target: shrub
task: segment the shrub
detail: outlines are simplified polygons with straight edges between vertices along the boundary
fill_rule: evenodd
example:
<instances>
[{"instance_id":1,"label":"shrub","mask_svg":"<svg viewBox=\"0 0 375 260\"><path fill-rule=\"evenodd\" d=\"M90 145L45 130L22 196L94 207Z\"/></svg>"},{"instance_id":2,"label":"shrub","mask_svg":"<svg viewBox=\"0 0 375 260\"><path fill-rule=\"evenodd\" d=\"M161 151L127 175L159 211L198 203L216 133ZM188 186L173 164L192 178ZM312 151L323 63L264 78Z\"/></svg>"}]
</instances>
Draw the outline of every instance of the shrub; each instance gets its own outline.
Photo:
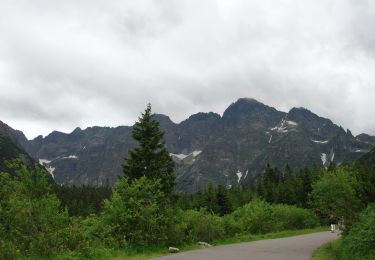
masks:
<instances>
[{"instance_id":1,"label":"shrub","mask_svg":"<svg viewBox=\"0 0 375 260\"><path fill-rule=\"evenodd\" d=\"M313 228L319 226L319 219L314 213L307 209L299 208L295 206L285 205L280 204L273 206L273 214L275 226L277 230L289 230L298 229Z\"/></svg>"},{"instance_id":2,"label":"shrub","mask_svg":"<svg viewBox=\"0 0 375 260\"><path fill-rule=\"evenodd\" d=\"M371 204L360 216L359 221L354 224L349 231L347 236L345 236L342 244L343 246L344 255L350 255L352 258L349 259L370 259L370 255L375 257L375 205Z\"/></svg>"},{"instance_id":3,"label":"shrub","mask_svg":"<svg viewBox=\"0 0 375 260\"><path fill-rule=\"evenodd\" d=\"M233 215L226 215L222 217L224 222L224 227L226 236L229 237L235 236L241 233L242 231L242 227L240 223L234 219Z\"/></svg>"},{"instance_id":4,"label":"shrub","mask_svg":"<svg viewBox=\"0 0 375 260\"><path fill-rule=\"evenodd\" d=\"M231 215L234 221L239 223L241 230L245 232L254 233L252 234L261 233L266 233L274 230L273 215L273 210L271 205L262 200L258 199L254 199L254 200L233 212Z\"/></svg>"},{"instance_id":5,"label":"shrub","mask_svg":"<svg viewBox=\"0 0 375 260\"><path fill-rule=\"evenodd\" d=\"M279 205L272 205L260 199L254 199L254 200L233 212L231 215L225 217L224 220L226 233L231 236L242 232L255 234L258 233L265 233L275 231L309 228L315 227L319 225L319 220L317 216L309 210L287 205L277 204Z\"/></svg>"},{"instance_id":6,"label":"shrub","mask_svg":"<svg viewBox=\"0 0 375 260\"><path fill-rule=\"evenodd\" d=\"M322 217L327 217L332 216L338 219L343 218L348 226L351 222L356 219L359 208L359 200L356 194L356 190L358 183L352 173L342 167L332 172L326 172L321 179L316 182L313 186L313 189L310 195L311 205L317 214Z\"/></svg>"},{"instance_id":7,"label":"shrub","mask_svg":"<svg viewBox=\"0 0 375 260\"><path fill-rule=\"evenodd\" d=\"M107 246L114 247L141 246L162 244L166 243L168 230L171 223L171 211L167 206L167 202L164 195L161 191L160 181L156 180L152 180L142 177L129 183L128 179L124 178L118 181L110 200L106 200L104 204L104 209L97 226L98 230L94 231L98 236L102 237L104 241L110 242Z\"/></svg>"},{"instance_id":8,"label":"shrub","mask_svg":"<svg viewBox=\"0 0 375 260\"><path fill-rule=\"evenodd\" d=\"M194 210L183 211L181 217L181 227L183 228L185 237L184 242L192 243L199 241L211 242L215 239L219 239L225 237L225 231L224 226L223 219L202 209L203 210L198 211Z\"/></svg>"},{"instance_id":9,"label":"shrub","mask_svg":"<svg viewBox=\"0 0 375 260\"><path fill-rule=\"evenodd\" d=\"M25 166L19 165L16 161L12 166L17 175L12 178L6 173L0 173L0 259L10 259L28 256L49 256L67 250L71 250L75 249L81 245L82 238L77 231L77 226L72 223L68 215L67 211L60 211L60 203L56 197L52 195L51 188L46 178L46 174L38 168L33 171L28 171Z\"/></svg>"}]
</instances>

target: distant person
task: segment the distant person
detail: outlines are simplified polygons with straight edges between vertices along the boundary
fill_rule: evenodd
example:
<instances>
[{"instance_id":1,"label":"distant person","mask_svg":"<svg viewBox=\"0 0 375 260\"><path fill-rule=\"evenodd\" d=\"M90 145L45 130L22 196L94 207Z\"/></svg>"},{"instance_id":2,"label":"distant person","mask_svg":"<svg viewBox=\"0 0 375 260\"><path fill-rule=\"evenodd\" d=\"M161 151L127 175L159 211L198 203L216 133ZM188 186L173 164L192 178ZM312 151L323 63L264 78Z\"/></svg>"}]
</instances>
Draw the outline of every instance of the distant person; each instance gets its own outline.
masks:
<instances>
[{"instance_id":1,"label":"distant person","mask_svg":"<svg viewBox=\"0 0 375 260\"><path fill-rule=\"evenodd\" d=\"M337 220L332 214L330 217L331 228L331 232L334 233L336 229Z\"/></svg>"}]
</instances>

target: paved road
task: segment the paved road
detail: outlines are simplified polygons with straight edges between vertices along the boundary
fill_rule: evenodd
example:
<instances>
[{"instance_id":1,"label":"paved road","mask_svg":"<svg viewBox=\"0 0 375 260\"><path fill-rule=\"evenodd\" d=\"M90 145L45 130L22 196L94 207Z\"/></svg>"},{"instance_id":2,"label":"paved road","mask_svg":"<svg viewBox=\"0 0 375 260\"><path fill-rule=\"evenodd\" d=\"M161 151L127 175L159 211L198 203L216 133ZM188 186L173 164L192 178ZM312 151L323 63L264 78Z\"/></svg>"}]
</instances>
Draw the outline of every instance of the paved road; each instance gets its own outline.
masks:
<instances>
[{"instance_id":1,"label":"paved road","mask_svg":"<svg viewBox=\"0 0 375 260\"><path fill-rule=\"evenodd\" d=\"M337 233L325 232L310 234L278 239L264 240L252 242L220 246L185 252L154 259L161 260L246 260L269 260L307 260L311 259L313 252L322 245L338 238L339 237Z\"/></svg>"}]
</instances>

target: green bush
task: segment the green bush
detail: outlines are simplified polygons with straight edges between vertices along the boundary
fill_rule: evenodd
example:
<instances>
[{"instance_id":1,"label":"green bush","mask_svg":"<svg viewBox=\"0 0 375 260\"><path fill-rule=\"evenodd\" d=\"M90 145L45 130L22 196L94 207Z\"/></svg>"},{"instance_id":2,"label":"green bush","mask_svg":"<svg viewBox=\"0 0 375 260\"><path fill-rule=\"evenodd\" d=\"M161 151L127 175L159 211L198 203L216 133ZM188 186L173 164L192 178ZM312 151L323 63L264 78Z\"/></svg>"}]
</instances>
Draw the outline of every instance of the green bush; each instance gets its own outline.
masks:
<instances>
[{"instance_id":1,"label":"green bush","mask_svg":"<svg viewBox=\"0 0 375 260\"><path fill-rule=\"evenodd\" d=\"M334 171L329 171L324 174L320 180L313 184L313 189L310 195L310 204L317 214L321 217L328 217L333 216L337 219L345 218L344 219L347 226L351 224L357 218L357 214L360 210L360 202L356 193L356 189L358 188L358 182L352 172L344 168L339 168Z\"/></svg>"},{"instance_id":2,"label":"green bush","mask_svg":"<svg viewBox=\"0 0 375 260\"><path fill-rule=\"evenodd\" d=\"M369 256L375 256L375 205L371 204L360 216L359 221L354 224L349 231L347 236L345 236L342 244L344 253L344 255L351 256L347 259L375 259Z\"/></svg>"},{"instance_id":3,"label":"green bush","mask_svg":"<svg viewBox=\"0 0 375 260\"><path fill-rule=\"evenodd\" d=\"M283 205L279 204L273 206L273 215L275 226L277 230L289 230L300 229L313 228L319 226L319 218L312 212L310 210L296 207L297 206Z\"/></svg>"},{"instance_id":4,"label":"green bush","mask_svg":"<svg viewBox=\"0 0 375 260\"><path fill-rule=\"evenodd\" d=\"M195 211L197 210L189 210L181 212L179 227L180 226L182 233L184 237L182 242L193 243L200 241L210 242L216 239L224 238L225 234L224 223L222 218L216 215L209 213L205 210Z\"/></svg>"},{"instance_id":5,"label":"green bush","mask_svg":"<svg viewBox=\"0 0 375 260\"><path fill-rule=\"evenodd\" d=\"M110 200L106 200L104 204L104 209L102 214L97 223L97 230L93 232L104 240L109 247L142 246L164 244L167 240L168 229L170 228L172 214L164 195L161 191L160 182L143 177L130 183L129 184L128 179L124 178L118 181Z\"/></svg>"},{"instance_id":6,"label":"green bush","mask_svg":"<svg viewBox=\"0 0 375 260\"><path fill-rule=\"evenodd\" d=\"M254 200L240 208L234 211L231 215L234 221L239 223L242 231L255 234L260 233L266 233L274 230L273 207L272 209L271 205L262 200L258 199L254 199Z\"/></svg>"},{"instance_id":7,"label":"green bush","mask_svg":"<svg viewBox=\"0 0 375 260\"><path fill-rule=\"evenodd\" d=\"M254 199L254 200L233 212L232 214L225 217L224 220L226 233L230 236L236 235L241 232L256 234L277 231L298 229L311 228L315 227L319 225L319 220L317 216L309 210L300 208L294 206L278 204L276 205L272 205L260 199Z\"/></svg>"},{"instance_id":8,"label":"green bush","mask_svg":"<svg viewBox=\"0 0 375 260\"><path fill-rule=\"evenodd\" d=\"M226 236L228 237L232 237L237 235L241 233L242 231L242 227L240 223L234 219L233 215L226 215L222 217L224 222L224 227Z\"/></svg>"},{"instance_id":9,"label":"green bush","mask_svg":"<svg viewBox=\"0 0 375 260\"><path fill-rule=\"evenodd\" d=\"M12 178L8 173L0 173L0 259L13 259L18 257L33 256L49 256L64 251L73 250L81 246L84 240L78 226L71 222L67 212L60 210L60 203L54 194L53 196L51 188L47 181L45 173L38 168L31 172L24 167L15 162L12 166L17 175Z\"/></svg>"}]
</instances>

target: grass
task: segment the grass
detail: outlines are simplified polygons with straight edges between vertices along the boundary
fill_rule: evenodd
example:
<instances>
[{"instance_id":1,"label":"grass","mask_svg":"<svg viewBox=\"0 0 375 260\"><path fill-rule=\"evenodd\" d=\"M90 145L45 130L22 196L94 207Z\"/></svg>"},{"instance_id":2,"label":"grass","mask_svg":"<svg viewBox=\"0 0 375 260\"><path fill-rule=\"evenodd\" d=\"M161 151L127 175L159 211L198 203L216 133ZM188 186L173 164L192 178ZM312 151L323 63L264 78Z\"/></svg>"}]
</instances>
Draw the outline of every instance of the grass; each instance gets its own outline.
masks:
<instances>
[{"instance_id":1,"label":"grass","mask_svg":"<svg viewBox=\"0 0 375 260\"><path fill-rule=\"evenodd\" d=\"M53 260L87 259L100 259L123 260L144 260L166 255L170 254L167 247L154 246L156 247L148 247L129 250L113 250L102 248L98 248L85 252L68 252L58 256L52 257ZM253 234L239 235L231 238L220 240L216 240L211 243L214 246L246 242L268 239L275 239L306 234L319 232L329 230L326 226L313 229L295 230L277 232L265 234ZM181 245L177 248L182 252L201 248L198 244L188 244L186 245ZM319 259L328 259L326 258L316 258ZM51 258L43 258L47 260Z\"/></svg>"},{"instance_id":2,"label":"grass","mask_svg":"<svg viewBox=\"0 0 375 260\"><path fill-rule=\"evenodd\" d=\"M343 249L343 242L342 238L339 239L328 243L322 246L314 252L314 254L312 258L312 260L350 260L348 259L355 260L374 260L375 258L375 253L374 251L370 252L365 256L353 256L353 252L349 252Z\"/></svg>"},{"instance_id":3,"label":"grass","mask_svg":"<svg viewBox=\"0 0 375 260\"><path fill-rule=\"evenodd\" d=\"M315 233L317 232L328 231L328 227L318 227L320 228L299 230L284 231L265 234L260 234L254 235L250 234L246 235L241 235L234 237L226 239L213 241L212 245L216 246L235 243L248 242L267 239L275 239L306 234ZM170 254L166 248L158 248L145 249L144 251L130 252L119 251L114 253L112 260L144 260L152 258ZM201 248L196 244L192 245L185 245L178 247L182 252Z\"/></svg>"},{"instance_id":4,"label":"grass","mask_svg":"<svg viewBox=\"0 0 375 260\"><path fill-rule=\"evenodd\" d=\"M312 259L315 260L331 260L340 259L339 256L339 254L341 250L342 239L338 239L338 240L331 242L328 243L322 246L316 251L315 251L313 256Z\"/></svg>"}]
</instances>

